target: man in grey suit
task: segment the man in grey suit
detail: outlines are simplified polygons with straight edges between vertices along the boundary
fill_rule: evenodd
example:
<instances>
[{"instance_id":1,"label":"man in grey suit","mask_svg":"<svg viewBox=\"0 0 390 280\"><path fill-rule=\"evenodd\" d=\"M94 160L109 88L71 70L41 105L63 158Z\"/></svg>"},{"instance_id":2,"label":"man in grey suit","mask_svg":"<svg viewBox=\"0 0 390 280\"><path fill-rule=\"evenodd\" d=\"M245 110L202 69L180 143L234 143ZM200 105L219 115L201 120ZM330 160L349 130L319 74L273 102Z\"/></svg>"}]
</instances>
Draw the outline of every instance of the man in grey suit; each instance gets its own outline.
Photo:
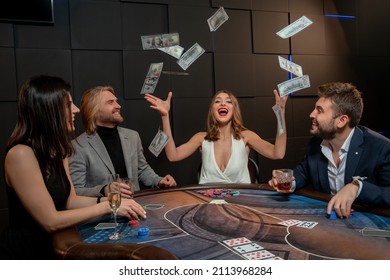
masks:
<instances>
[{"instance_id":1,"label":"man in grey suit","mask_svg":"<svg viewBox=\"0 0 390 280\"><path fill-rule=\"evenodd\" d=\"M81 112L82 120L86 130L85 132L72 141L75 152L73 156L69 159L70 172L77 194L81 195L101 197L107 195L106 180L107 175L116 173L123 177L133 178L135 187L135 191L139 190L139 180L144 185L148 187L167 187L176 186L176 182L172 176L168 175L161 177L154 172L147 162L143 153L143 149L140 137L136 131L117 126L124 121L120 113L121 106L118 104L114 89L108 86L97 86L86 91L83 95L81 103ZM131 193L129 189L122 189L122 193L125 198L131 197Z\"/></svg>"},{"instance_id":2,"label":"man in grey suit","mask_svg":"<svg viewBox=\"0 0 390 280\"><path fill-rule=\"evenodd\" d=\"M390 140L366 127L358 125L363 111L363 102L360 91L353 84L336 82L322 85L317 89L319 98L310 116L312 122L310 132L314 136L310 141L305 159L295 167L293 187L297 189L310 185L315 190L333 195L328 204L327 213L330 214L333 208L338 217L349 217L351 212L351 205L355 203L371 207L390 207ZM275 187L277 182L274 177L269 181L269 185Z\"/></svg>"}]
</instances>

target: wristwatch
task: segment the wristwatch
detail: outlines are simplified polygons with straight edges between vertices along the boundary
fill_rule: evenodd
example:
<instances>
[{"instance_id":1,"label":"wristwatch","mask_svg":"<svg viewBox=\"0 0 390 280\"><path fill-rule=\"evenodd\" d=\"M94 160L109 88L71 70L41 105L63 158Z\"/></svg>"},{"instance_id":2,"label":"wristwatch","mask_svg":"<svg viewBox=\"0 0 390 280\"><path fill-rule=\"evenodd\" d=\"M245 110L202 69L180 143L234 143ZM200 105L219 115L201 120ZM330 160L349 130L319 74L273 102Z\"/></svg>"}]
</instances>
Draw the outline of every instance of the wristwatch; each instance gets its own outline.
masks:
<instances>
[{"instance_id":1,"label":"wristwatch","mask_svg":"<svg viewBox=\"0 0 390 280\"><path fill-rule=\"evenodd\" d=\"M351 183L355 185L359 188L360 187L359 180L357 179L353 179L353 181Z\"/></svg>"}]
</instances>

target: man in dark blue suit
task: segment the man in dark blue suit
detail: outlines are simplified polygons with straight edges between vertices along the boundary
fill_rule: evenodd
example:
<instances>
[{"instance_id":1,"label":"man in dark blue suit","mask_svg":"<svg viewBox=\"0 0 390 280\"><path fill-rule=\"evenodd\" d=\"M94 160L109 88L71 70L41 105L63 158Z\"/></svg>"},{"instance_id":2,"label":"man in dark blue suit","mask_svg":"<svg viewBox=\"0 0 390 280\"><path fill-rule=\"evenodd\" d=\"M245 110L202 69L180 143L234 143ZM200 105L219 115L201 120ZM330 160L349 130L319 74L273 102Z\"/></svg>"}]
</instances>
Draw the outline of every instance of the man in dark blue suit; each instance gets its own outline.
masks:
<instances>
[{"instance_id":1,"label":"man in dark blue suit","mask_svg":"<svg viewBox=\"0 0 390 280\"><path fill-rule=\"evenodd\" d=\"M312 122L310 133L314 136L309 143L305 159L294 170L294 177L293 190L310 185L316 190L334 195L328 204L327 211L329 215L333 208L339 217L349 217L352 203L375 207L382 206L390 206L390 139L383 136L365 127L358 125L363 111L363 102L360 93L353 84L336 82L325 84L319 87L318 92L319 98L310 116ZM276 184L273 170L273 178L268 183L275 188Z\"/></svg>"}]
</instances>

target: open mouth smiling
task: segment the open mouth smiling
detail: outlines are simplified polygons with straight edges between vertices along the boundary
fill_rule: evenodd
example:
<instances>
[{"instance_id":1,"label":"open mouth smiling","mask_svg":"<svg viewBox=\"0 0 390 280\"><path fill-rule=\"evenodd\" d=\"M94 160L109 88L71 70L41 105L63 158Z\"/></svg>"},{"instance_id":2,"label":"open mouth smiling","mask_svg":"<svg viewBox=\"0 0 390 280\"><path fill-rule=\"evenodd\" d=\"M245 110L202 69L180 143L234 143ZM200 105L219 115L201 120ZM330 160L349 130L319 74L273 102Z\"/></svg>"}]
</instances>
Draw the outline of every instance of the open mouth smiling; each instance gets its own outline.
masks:
<instances>
[{"instance_id":1,"label":"open mouth smiling","mask_svg":"<svg viewBox=\"0 0 390 280\"><path fill-rule=\"evenodd\" d=\"M219 108L218 110L218 114L221 116L226 116L228 114L228 110L225 108Z\"/></svg>"}]
</instances>

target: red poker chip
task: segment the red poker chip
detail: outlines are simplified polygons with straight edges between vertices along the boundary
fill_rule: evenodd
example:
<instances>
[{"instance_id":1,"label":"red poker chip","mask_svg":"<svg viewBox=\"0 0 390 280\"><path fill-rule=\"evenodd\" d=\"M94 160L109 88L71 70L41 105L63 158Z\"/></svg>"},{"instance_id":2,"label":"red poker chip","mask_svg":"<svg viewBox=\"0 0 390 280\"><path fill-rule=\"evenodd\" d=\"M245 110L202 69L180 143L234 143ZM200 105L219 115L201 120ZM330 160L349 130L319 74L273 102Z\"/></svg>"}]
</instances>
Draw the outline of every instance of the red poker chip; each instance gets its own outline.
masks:
<instances>
[{"instance_id":1,"label":"red poker chip","mask_svg":"<svg viewBox=\"0 0 390 280\"><path fill-rule=\"evenodd\" d=\"M139 226L139 221L137 220L130 220L129 223L130 226Z\"/></svg>"}]
</instances>

